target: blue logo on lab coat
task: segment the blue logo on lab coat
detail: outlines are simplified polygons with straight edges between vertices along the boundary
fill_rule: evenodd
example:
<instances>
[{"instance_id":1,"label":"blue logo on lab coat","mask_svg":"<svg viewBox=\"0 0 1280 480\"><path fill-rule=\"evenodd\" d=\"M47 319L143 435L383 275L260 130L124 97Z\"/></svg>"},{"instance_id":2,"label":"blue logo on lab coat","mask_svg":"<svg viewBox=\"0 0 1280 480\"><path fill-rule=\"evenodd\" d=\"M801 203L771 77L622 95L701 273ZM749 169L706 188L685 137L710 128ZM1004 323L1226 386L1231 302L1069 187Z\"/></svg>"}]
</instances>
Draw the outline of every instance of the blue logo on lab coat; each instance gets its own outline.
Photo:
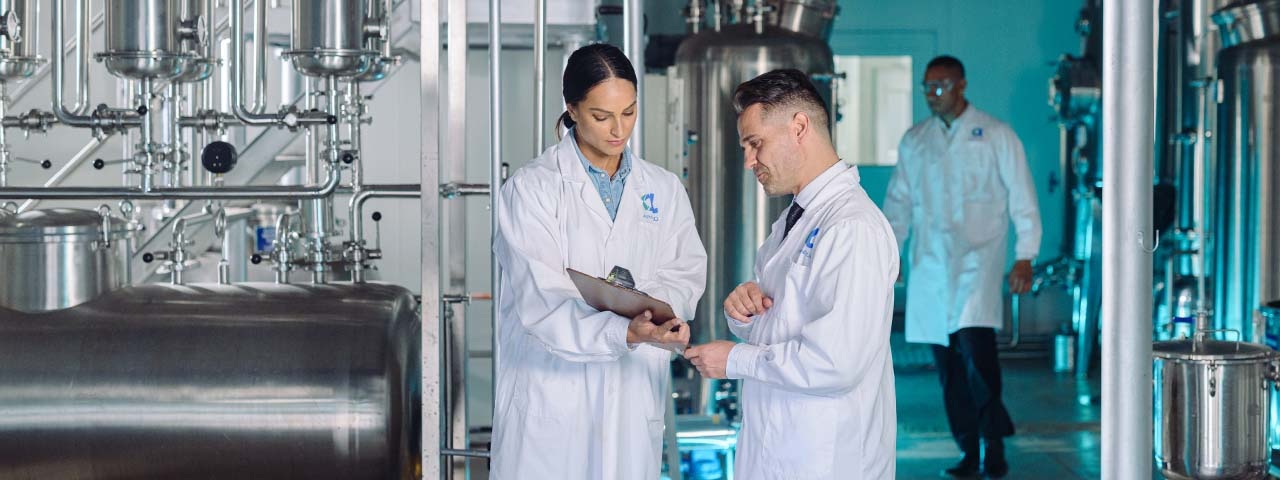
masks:
<instances>
[{"instance_id":1,"label":"blue logo on lab coat","mask_svg":"<svg viewBox=\"0 0 1280 480\"><path fill-rule=\"evenodd\" d=\"M645 213L642 217L645 219L655 223L659 221L660 217L658 216L659 210L656 205L654 193L650 192L641 197L642 203L642 207Z\"/></svg>"},{"instance_id":2,"label":"blue logo on lab coat","mask_svg":"<svg viewBox=\"0 0 1280 480\"><path fill-rule=\"evenodd\" d=\"M983 135L983 129L979 127L980 128L974 128L972 131L972 136L974 137L981 138Z\"/></svg>"},{"instance_id":3,"label":"blue logo on lab coat","mask_svg":"<svg viewBox=\"0 0 1280 480\"><path fill-rule=\"evenodd\" d=\"M803 244L796 258L796 262L801 265L806 266L811 264L813 257L813 251L816 244L816 239L820 232L820 228L814 228L805 239Z\"/></svg>"}]
</instances>

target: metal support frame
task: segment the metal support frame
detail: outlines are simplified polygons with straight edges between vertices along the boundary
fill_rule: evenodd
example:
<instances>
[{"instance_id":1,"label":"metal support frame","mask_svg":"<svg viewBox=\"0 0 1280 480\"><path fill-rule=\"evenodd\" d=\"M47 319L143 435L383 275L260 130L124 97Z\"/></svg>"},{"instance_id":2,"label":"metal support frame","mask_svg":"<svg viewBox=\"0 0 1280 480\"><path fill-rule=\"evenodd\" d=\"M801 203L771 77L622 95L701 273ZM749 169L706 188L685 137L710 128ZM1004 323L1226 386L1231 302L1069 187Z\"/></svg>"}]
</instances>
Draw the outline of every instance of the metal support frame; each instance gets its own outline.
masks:
<instances>
[{"instance_id":1,"label":"metal support frame","mask_svg":"<svg viewBox=\"0 0 1280 480\"><path fill-rule=\"evenodd\" d=\"M1112 480L1150 477L1152 469L1152 336L1151 327L1152 257L1150 247L1156 237L1151 232L1154 119L1153 63L1154 9L1152 2L1103 2L1103 92L1103 124L1104 176L1108 183L1103 195L1102 302L1103 319L1102 352L1102 478Z\"/></svg>"},{"instance_id":2,"label":"metal support frame","mask_svg":"<svg viewBox=\"0 0 1280 480\"><path fill-rule=\"evenodd\" d=\"M423 479L442 479L442 399L440 390L441 372L440 316L439 243L440 198L438 194L441 130L440 85L440 0L422 0L419 12L420 51L420 98L422 133L420 137L421 259L421 335L420 339L421 405L420 472Z\"/></svg>"}]
</instances>

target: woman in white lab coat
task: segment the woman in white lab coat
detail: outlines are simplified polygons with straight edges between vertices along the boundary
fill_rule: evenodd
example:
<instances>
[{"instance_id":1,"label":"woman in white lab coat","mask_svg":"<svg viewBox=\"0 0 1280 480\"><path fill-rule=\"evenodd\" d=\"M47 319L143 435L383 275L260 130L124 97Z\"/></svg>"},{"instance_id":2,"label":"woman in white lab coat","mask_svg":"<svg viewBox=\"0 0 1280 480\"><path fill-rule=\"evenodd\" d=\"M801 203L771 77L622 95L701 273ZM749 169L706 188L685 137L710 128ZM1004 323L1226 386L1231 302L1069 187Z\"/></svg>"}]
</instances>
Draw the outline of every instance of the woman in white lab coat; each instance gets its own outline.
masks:
<instances>
[{"instance_id":1,"label":"woman in white lab coat","mask_svg":"<svg viewBox=\"0 0 1280 480\"><path fill-rule=\"evenodd\" d=\"M584 302L564 269L570 268L603 278L615 265L630 270L639 289L670 304L679 318L689 319L705 287L706 253L696 230L687 194L676 175L633 156L625 146L636 123L636 74L625 56L616 47L602 44L580 48L569 57L562 88L567 109L560 121L568 128L562 140L515 173L502 187L498 201L499 230L493 250L502 268L496 373L492 477L496 479L658 479L672 354L653 344L688 344L689 328L678 318L658 327L645 316L631 320L609 312L598 312Z\"/></svg>"}]
</instances>

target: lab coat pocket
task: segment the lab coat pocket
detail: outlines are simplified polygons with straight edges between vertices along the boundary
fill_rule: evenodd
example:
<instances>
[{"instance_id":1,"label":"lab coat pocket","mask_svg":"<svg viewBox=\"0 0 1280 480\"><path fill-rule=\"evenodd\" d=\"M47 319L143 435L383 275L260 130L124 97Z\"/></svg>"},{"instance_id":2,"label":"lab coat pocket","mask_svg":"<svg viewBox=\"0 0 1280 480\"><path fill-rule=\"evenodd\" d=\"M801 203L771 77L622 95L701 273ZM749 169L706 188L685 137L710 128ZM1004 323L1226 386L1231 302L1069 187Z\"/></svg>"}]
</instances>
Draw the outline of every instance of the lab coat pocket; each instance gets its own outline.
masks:
<instances>
[{"instance_id":1,"label":"lab coat pocket","mask_svg":"<svg viewBox=\"0 0 1280 480\"><path fill-rule=\"evenodd\" d=\"M1002 236L1007 228L1002 215L1003 209L1000 201L965 199L964 208L963 224L959 226L959 230L967 244L971 246L983 245Z\"/></svg>"},{"instance_id":2,"label":"lab coat pocket","mask_svg":"<svg viewBox=\"0 0 1280 480\"><path fill-rule=\"evenodd\" d=\"M831 399L799 394L790 394L786 400L780 403L781 408L777 413L774 436L768 443L778 448L778 473L785 478L832 478L835 457L837 414Z\"/></svg>"}]
</instances>

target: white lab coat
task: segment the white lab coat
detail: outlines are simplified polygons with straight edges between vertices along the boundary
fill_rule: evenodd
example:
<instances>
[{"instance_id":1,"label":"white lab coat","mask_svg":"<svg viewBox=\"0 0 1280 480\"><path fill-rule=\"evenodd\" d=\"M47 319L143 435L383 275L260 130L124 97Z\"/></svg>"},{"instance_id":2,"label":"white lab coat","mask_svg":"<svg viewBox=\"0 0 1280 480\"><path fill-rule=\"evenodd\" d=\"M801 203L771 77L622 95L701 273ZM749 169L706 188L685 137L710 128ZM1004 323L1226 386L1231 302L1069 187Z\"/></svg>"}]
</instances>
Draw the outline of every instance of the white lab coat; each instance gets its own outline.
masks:
<instances>
[{"instance_id":1,"label":"white lab coat","mask_svg":"<svg viewBox=\"0 0 1280 480\"><path fill-rule=\"evenodd\" d=\"M1017 259L1035 259L1040 248L1041 226L1034 183L1028 169L1023 147L1015 133L1004 123L969 105L948 130L938 117L932 117L911 127L899 145L899 162L888 187L884 207L901 250L910 233L912 242L908 257L910 276L907 288L906 339L911 342L949 345L948 335L965 327L1003 327L1003 285L1005 281L1009 219L1013 219L1017 242L1015 248Z\"/></svg>"},{"instance_id":2,"label":"white lab coat","mask_svg":"<svg viewBox=\"0 0 1280 480\"><path fill-rule=\"evenodd\" d=\"M895 386L889 339L892 321L893 289L900 258L888 223L858 183L858 171L839 162L806 187L795 199L806 211L784 240L785 213L773 224L771 233L759 250L754 275L764 294L774 300L771 308L745 325L727 317L731 331L747 342L736 345L728 357L727 376L743 379L741 396L742 426L738 441L735 471L737 480L893 479L895 471L896 413Z\"/></svg>"},{"instance_id":3,"label":"white lab coat","mask_svg":"<svg viewBox=\"0 0 1280 480\"><path fill-rule=\"evenodd\" d=\"M598 312L585 303L564 270L569 267L602 278L616 265L630 270L639 289L671 304L678 316L690 320L706 284L706 254L696 230L687 193L674 174L635 158L615 220L611 220L602 200L580 162L570 135L514 174L503 186L498 200L499 232L493 249L503 270L498 333L492 472L492 479L649 480L658 478L670 373L671 353L646 345L631 347L625 342L629 319L607 312Z\"/></svg>"}]
</instances>

